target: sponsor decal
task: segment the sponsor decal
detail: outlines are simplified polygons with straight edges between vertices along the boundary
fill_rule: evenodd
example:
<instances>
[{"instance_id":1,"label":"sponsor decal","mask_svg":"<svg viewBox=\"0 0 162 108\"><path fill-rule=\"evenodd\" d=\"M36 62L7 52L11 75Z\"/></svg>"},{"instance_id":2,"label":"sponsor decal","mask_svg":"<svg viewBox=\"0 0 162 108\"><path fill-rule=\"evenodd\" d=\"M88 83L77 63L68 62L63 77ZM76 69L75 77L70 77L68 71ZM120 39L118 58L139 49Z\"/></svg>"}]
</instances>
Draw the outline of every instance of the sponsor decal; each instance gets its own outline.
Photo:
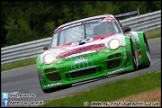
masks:
<instances>
[{"instance_id":1,"label":"sponsor decal","mask_svg":"<svg viewBox=\"0 0 162 108\"><path fill-rule=\"evenodd\" d=\"M80 21L79 23L75 23L68 26L65 26L62 30L73 27L78 26L82 24Z\"/></svg>"},{"instance_id":2,"label":"sponsor decal","mask_svg":"<svg viewBox=\"0 0 162 108\"><path fill-rule=\"evenodd\" d=\"M74 54L76 54L89 51L97 51L107 47L105 47L105 44L104 44L95 44L87 46L77 48L75 49L69 50L59 54L56 58L64 58L70 56Z\"/></svg>"},{"instance_id":3,"label":"sponsor decal","mask_svg":"<svg viewBox=\"0 0 162 108\"><path fill-rule=\"evenodd\" d=\"M138 58L142 56L142 52L140 51L138 51L137 56Z\"/></svg>"},{"instance_id":4,"label":"sponsor decal","mask_svg":"<svg viewBox=\"0 0 162 108\"><path fill-rule=\"evenodd\" d=\"M103 19L99 18L101 19L95 19L91 20L93 19L85 21L82 23L87 23L85 24L90 23L99 22Z\"/></svg>"},{"instance_id":5,"label":"sponsor decal","mask_svg":"<svg viewBox=\"0 0 162 108\"><path fill-rule=\"evenodd\" d=\"M103 21L105 21L114 22L114 18L110 17L105 18Z\"/></svg>"},{"instance_id":6,"label":"sponsor decal","mask_svg":"<svg viewBox=\"0 0 162 108\"><path fill-rule=\"evenodd\" d=\"M49 84L46 86L56 86L64 84L61 82L56 82L58 83Z\"/></svg>"},{"instance_id":7,"label":"sponsor decal","mask_svg":"<svg viewBox=\"0 0 162 108\"><path fill-rule=\"evenodd\" d=\"M119 69L108 72L108 74L112 74L117 73L124 70L124 68L119 68Z\"/></svg>"},{"instance_id":8,"label":"sponsor decal","mask_svg":"<svg viewBox=\"0 0 162 108\"><path fill-rule=\"evenodd\" d=\"M124 47L124 52L123 55L124 53L124 58L127 58L126 49Z\"/></svg>"},{"instance_id":9,"label":"sponsor decal","mask_svg":"<svg viewBox=\"0 0 162 108\"><path fill-rule=\"evenodd\" d=\"M87 59L85 58L77 58L74 62L74 63L87 62Z\"/></svg>"},{"instance_id":10,"label":"sponsor decal","mask_svg":"<svg viewBox=\"0 0 162 108\"><path fill-rule=\"evenodd\" d=\"M92 19L84 21L83 21L76 23L75 22L69 23L70 24L66 26L61 29L63 30L73 27L78 26L84 24L92 23L101 21L103 19L99 18L101 19Z\"/></svg>"},{"instance_id":11,"label":"sponsor decal","mask_svg":"<svg viewBox=\"0 0 162 108\"><path fill-rule=\"evenodd\" d=\"M70 73L83 70L89 69L96 68L96 66L92 66L90 67L86 67L79 69L77 69L69 71L69 73Z\"/></svg>"}]
</instances>

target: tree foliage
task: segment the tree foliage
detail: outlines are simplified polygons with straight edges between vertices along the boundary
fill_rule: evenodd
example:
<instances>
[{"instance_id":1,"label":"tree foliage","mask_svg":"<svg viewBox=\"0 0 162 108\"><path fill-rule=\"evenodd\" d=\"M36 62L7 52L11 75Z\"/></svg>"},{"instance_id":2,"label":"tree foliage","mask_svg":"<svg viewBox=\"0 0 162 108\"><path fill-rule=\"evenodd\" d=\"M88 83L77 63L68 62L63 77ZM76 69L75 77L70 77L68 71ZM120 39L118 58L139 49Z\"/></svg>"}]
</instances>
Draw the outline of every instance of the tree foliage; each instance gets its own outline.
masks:
<instances>
[{"instance_id":1,"label":"tree foliage","mask_svg":"<svg viewBox=\"0 0 162 108\"><path fill-rule=\"evenodd\" d=\"M13 19L9 19L6 25L5 24L5 29L8 31L6 35L7 44L14 44L12 43L16 44L20 43L20 39L22 43L23 42L29 41L33 39L34 39L35 35L35 33L31 30L29 25L26 20L25 20L21 18L17 20Z\"/></svg>"},{"instance_id":2,"label":"tree foliage","mask_svg":"<svg viewBox=\"0 0 162 108\"><path fill-rule=\"evenodd\" d=\"M39 39L49 37L52 35L51 28L55 28L60 25L67 22L74 20L76 20L87 17L109 13L112 14L117 14L135 10L138 8L139 9L141 14L155 11L161 9L161 1L108 1L1 1L1 47L13 45L25 42Z\"/></svg>"}]
</instances>

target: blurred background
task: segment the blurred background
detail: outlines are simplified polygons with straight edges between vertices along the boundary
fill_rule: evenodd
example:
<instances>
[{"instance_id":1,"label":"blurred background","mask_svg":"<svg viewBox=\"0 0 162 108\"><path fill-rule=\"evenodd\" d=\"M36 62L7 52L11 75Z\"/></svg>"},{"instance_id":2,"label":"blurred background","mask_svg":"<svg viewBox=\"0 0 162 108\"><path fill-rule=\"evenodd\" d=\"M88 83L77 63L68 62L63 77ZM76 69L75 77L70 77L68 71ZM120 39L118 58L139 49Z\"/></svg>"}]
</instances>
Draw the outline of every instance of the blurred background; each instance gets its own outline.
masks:
<instances>
[{"instance_id":1,"label":"blurred background","mask_svg":"<svg viewBox=\"0 0 162 108\"><path fill-rule=\"evenodd\" d=\"M22 43L35 40L46 38L52 36L52 33L51 28L55 28L60 25L67 22L96 15L104 14L106 13L110 14L114 14L114 15L139 9L141 14L152 12L157 10L161 10L161 1L69 1L16 1L1 1L1 48L4 47Z\"/></svg>"}]
</instances>

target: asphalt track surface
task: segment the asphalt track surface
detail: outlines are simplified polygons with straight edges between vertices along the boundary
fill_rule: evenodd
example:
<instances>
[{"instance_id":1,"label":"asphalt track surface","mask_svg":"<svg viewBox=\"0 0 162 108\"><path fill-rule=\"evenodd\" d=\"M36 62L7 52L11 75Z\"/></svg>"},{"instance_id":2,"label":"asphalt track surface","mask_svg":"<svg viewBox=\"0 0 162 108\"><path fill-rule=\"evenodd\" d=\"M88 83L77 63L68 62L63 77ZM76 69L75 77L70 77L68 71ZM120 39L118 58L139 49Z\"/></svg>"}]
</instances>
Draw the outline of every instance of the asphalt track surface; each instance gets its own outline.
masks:
<instances>
[{"instance_id":1,"label":"asphalt track surface","mask_svg":"<svg viewBox=\"0 0 162 108\"><path fill-rule=\"evenodd\" d=\"M3 72L1 72L1 92L17 93L32 94L32 93L36 95L36 97L30 98L10 98L7 100L12 101L37 101L43 101L48 100L65 97L66 96L72 95L75 93L80 92L86 90L88 90L93 87L104 83L115 81L121 79L129 78L141 75L147 73L159 70L161 71L161 38L158 38L154 39L148 40L149 46L151 50L151 66L148 68L143 69L136 71L123 74L116 76L105 77L91 80L86 81L74 84L73 85L72 87L64 88L54 91L50 93L44 93L41 89L39 83L38 76L35 65L28 66L21 68L14 69Z\"/></svg>"}]
</instances>

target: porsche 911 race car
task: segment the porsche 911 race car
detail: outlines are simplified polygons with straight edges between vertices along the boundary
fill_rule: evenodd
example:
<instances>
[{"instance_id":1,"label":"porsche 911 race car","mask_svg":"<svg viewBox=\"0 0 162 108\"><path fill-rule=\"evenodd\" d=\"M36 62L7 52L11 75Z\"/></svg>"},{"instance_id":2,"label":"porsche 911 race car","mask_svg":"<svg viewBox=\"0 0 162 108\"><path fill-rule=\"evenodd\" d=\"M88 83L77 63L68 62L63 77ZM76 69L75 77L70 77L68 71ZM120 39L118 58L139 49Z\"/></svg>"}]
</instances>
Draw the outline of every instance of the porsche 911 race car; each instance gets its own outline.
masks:
<instances>
[{"instance_id":1,"label":"porsche 911 race car","mask_svg":"<svg viewBox=\"0 0 162 108\"><path fill-rule=\"evenodd\" d=\"M74 21L66 23L60 26L53 31L53 36L51 42L47 45L45 45L44 50L45 50L42 54L37 57L36 62L37 71L38 71L39 80L41 87L44 92L48 92L48 89L54 88L54 89L62 86L71 85L78 82L101 77L137 70L141 67L149 67L151 61L150 54L150 50L144 32L140 31L132 31L129 27L121 25L117 18L138 14L137 10L132 12L124 13L125 14L114 15L108 14L95 16Z\"/></svg>"}]
</instances>

